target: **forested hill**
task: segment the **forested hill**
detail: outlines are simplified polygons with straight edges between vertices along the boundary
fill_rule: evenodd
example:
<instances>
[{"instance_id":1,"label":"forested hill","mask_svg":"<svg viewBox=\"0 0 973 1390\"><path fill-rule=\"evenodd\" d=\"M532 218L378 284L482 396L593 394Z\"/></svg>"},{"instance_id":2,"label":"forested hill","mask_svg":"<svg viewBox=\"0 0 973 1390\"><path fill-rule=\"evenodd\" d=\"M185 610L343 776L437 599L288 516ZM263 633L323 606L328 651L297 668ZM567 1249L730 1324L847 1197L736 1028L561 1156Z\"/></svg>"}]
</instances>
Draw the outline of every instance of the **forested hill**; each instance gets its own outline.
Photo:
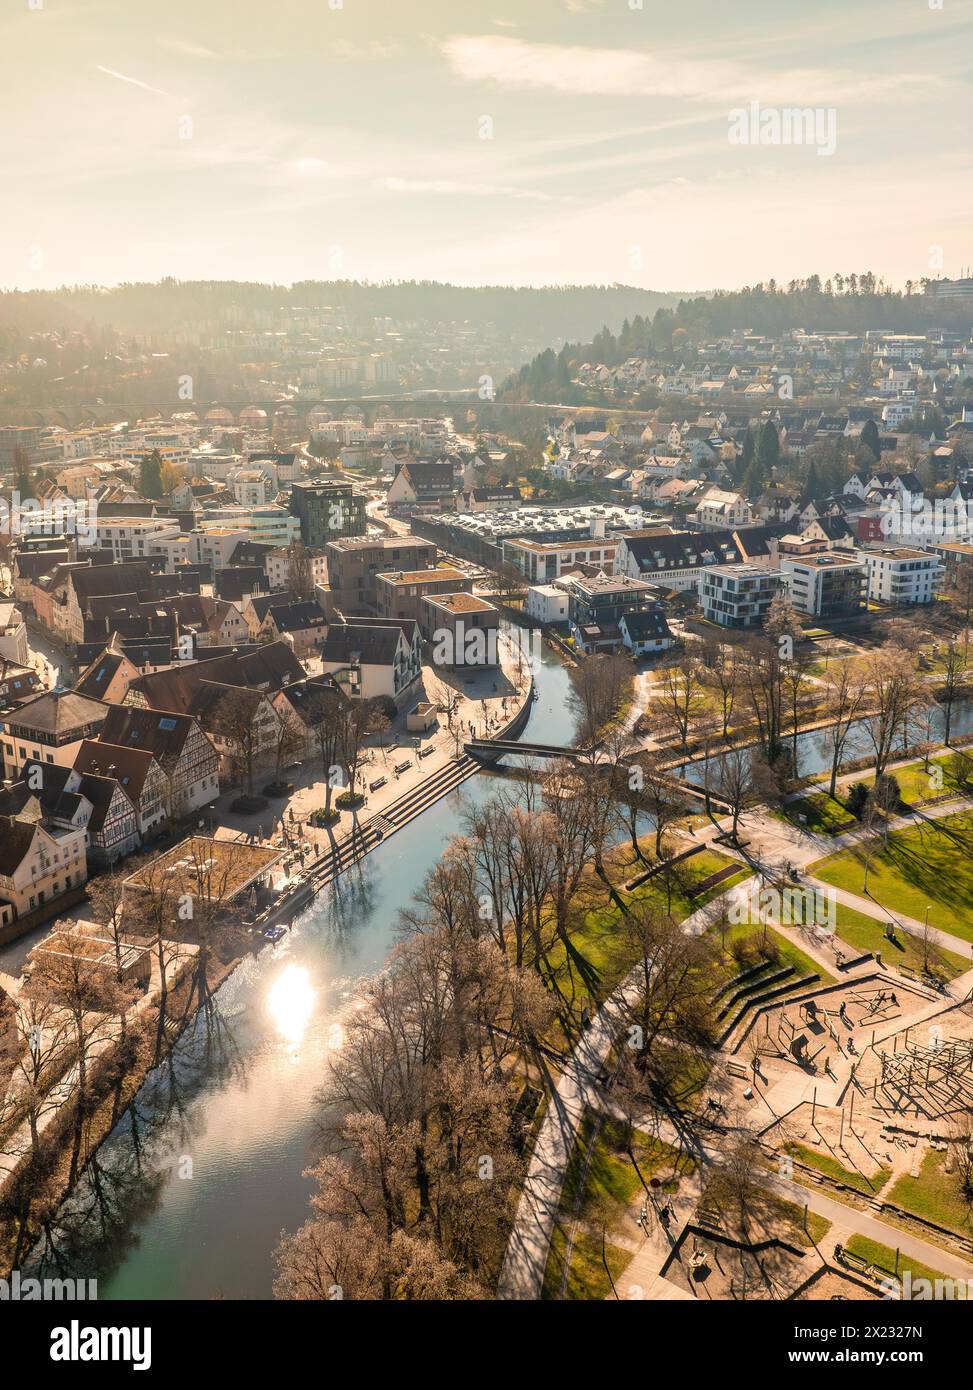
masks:
<instances>
[{"instance_id":1,"label":"forested hill","mask_svg":"<svg viewBox=\"0 0 973 1390\"><path fill-rule=\"evenodd\" d=\"M289 286L229 281L181 281L165 279L157 283L127 283L111 288L83 285L48 291L0 291L0 327L13 328L22 334L109 326L124 335L164 334L183 330L189 323L245 327L285 309L335 307L357 318L380 316L418 324L469 323L472 328L489 324L518 338L555 342L592 336L605 325L616 330L635 315L653 315L659 307L675 308L680 296L618 285L518 288L498 286L464 287L429 281L386 282L306 281Z\"/></svg>"},{"instance_id":2,"label":"forested hill","mask_svg":"<svg viewBox=\"0 0 973 1390\"><path fill-rule=\"evenodd\" d=\"M718 291L711 295L681 300L671 319L671 329L685 328L694 343L736 329L771 335L794 329L813 331L842 331L857 334L870 330L889 330L907 333L937 328L969 331L973 321L971 308L936 299L932 280L908 282L902 291L895 291L872 272L834 276L822 282L819 275L778 285L774 280L735 291Z\"/></svg>"},{"instance_id":3,"label":"forested hill","mask_svg":"<svg viewBox=\"0 0 973 1390\"><path fill-rule=\"evenodd\" d=\"M711 295L680 300L676 306L660 306L653 315L637 315L616 330L607 324L590 339L564 343L557 352L550 347L526 364L504 384L503 397L510 401L551 400L555 391L563 401L581 363L616 366L634 356L667 357L689 362L697 356L696 349L731 331L744 331L773 338L790 331L843 332L858 336L869 330L920 333L938 329L968 335L973 327L973 311L967 306L937 299L928 281L909 283L903 291L892 290L873 274L836 276L822 283L818 276L780 286L773 281L735 291L718 291Z\"/></svg>"}]
</instances>

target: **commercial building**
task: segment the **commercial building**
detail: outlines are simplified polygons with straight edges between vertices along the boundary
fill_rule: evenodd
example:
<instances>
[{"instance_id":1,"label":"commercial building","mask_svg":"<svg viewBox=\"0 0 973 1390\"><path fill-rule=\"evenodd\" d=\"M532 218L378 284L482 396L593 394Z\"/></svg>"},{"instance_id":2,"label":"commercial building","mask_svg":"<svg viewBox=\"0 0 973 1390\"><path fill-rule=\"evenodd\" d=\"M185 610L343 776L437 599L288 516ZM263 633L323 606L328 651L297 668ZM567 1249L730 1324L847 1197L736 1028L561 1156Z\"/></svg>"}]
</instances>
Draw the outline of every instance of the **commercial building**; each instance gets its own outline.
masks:
<instances>
[{"instance_id":1,"label":"commercial building","mask_svg":"<svg viewBox=\"0 0 973 1390\"><path fill-rule=\"evenodd\" d=\"M365 536L366 530L366 499L351 483L334 480L297 482L292 487L290 502L291 514L299 520L301 540L308 546L321 549L329 542L340 538Z\"/></svg>"},{"instance_id":2,"label":"commercial building","mask_svg":"<svg viewBox=\"0 0 973 1390\"><path fill-rule=\"evenodd\" d=\"M343 613L359 613L375 607L377 599L376 574L388 571L416 571L433 569L438 558L438 548L433 542L413 537L396 537L386 536L332 541L325 548L328 576L326 599L328 616L337 608Z\"/></svg>"},{"instance_id":3,"label":"commercial building","mask_svg":"<svg viewBox=\"0 0 973 1390\"><path fill-rule=\"evenodd\" d=\"M378 573L375 577L376 591L376 609L381 616L388 618L407 618L420 621L421 601L426 596L461 592L472 593L472 580L461 571L448 566L438 568L410 571L396 570Z\"/></svg>"},{"instance_id":4,"label":"commercial building","mask_svg":"<svg viewBox=\"0 0 973 1390\"><path fill-rule=\"evenodd\" d=\"M468 592L429 594L420 603L420 629L432 648L433 665L452 667L476 667L495 666L499 664L499 635L500 615L498 609L487 601Z\"/></svg>"}]
</instances>

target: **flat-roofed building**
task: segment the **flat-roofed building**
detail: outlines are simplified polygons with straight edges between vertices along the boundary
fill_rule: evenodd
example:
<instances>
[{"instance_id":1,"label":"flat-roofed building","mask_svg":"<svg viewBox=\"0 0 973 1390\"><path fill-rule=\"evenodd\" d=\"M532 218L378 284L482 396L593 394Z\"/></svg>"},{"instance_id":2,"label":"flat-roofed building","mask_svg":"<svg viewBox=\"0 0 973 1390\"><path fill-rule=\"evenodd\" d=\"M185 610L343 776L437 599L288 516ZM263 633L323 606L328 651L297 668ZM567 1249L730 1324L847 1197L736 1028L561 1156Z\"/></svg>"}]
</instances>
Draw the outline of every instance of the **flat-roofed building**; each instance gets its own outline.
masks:
<instances>
[{"instance_id":1,"label":"flat-roofed building","mask_svg":"<svg viewBox=\"0 0 973 1390\"><path fill-rule=\"evenodd\" d=\"M623 615L648 608L658 599L660 591L656 586L626 575L613 576L599 574L594 576L576 575L566 577L563 582L569 596L569 624L572 637L582 651L588 653L616 651L624 640L619 624Z\"/></svg>"},{"instance_id":2,"label":"flat-roofed building","mask_svg":"<svg viewBox=\"0 0 973 1390\"><path fill-rule=\"evenodd\" d=\"M426 596L449 593L472 592L472 580L461 571L449 566L409 571L389 571L376 574L376 608L380 616L391 618L407 618L419 620L422 599Z\"/></svg>"},{"instance_id":3,"label":"flat-roofed building","mask_svg":"<svg viewBox=\"0 0 973 1390\"><path fill-rule=\"evenodd\" d=\"M783 586L782 572L757 563L746 563L737 565L719 565L704 569L701 590L701 605L705 619L723 627L746 630L761 627L773 600Z\"/></svg>"},{"instance_id":4,"label":"flat-roofed building","mask_svg":"<svg viewBox=\"0 0 973 1390\"><path fill-rule=\"evenodd\" d=\"M420 628L426 640L431 644L433 665L449 667L476 667L495 666L499 664L499 610L486 600L467 592L453 592L424 596L420 604Z\"/></svg>"},{"instance_id":5,"label":"flat-roofed building","mask_svg":"<svg viewBox=\"0 0 973 1390\"><path fill-rule=\"evenodd\" d=\"M867 569L863 558L858 555L844 555L834 550L802 555L780 554L780 568L791 602L798 611L810 616L829 618L852 616L863 608L867 600Z\"/></svg>"},{"instance_id":6,"label":"flat-roofed building","mask_svg":"<svg viewBox=\"0 0 973 1390\"><path fill-rule=\"evenodd\" d=\"M328 574L327 609L330 618L334 609L338 609L344 614L360 614L376 607L376 575L382 572L427 570L435 567L439 552L436 543L416 537L383 536L344 539L331 542L325 547Z\"/></svg>"},{"instance_id":7,"label":"flat-roofed building","mask_svg":"<svg viewBox=\"0 0 973 1390\"><path fill-rule=\"evenodd\" d=\"M868 572L868 595L870 599L895 605L915 605L932 603L938 590L942 574L942 563L937 554L908 547L885 546L867 550L864 554Z\"/></svg>"}]
</instances>

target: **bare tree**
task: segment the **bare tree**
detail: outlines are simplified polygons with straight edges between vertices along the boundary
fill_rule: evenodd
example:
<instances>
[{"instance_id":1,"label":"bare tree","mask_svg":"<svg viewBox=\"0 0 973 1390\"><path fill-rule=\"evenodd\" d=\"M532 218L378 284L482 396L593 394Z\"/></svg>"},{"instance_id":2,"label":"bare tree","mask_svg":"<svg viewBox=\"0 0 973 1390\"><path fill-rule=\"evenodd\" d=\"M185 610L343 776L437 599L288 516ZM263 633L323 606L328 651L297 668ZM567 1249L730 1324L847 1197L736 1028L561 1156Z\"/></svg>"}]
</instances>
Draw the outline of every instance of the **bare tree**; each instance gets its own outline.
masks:
<instances>
[{"instance_id":1,"label":"bare tree","mask_svg":"<svg viewBox=\"0 0 973 1390\"><path fill-rule=\"evenodd\" d=\"M314 596L314 584L312 559L310 551L300 540L293 540L288 549L288 565L287 576L289 593L297 601L311 600Z\"/></svg>"},{"instance_id":2,"label":"bare tree","mask_svg":"<svg viewBox=\"0 0 973 1390\"><path fill-rule=\"evenodd\" d=\"M89 1065L96 1047L110 1044L119 1036L119 1020L134 999L134 990L118 981L114 973L107 972L93 955L91 942L75 930L58 923L48 938L32 950L28 959L25 993L40 1005L61 1004L70 1020L71 1043L75 1067L74 1107L75 1117L75 1139L71 1157L70 1182L74 1182L78 1174L85 1125L90 1097Z\"/></svg>"},{"instance_id":3,"label":"bare tree","mask_svg":"<svg viewBox=\"0 0 973 1390\"><path fill-rule=\"evenodd\" d=\"M960 693L964 692L970 671L970 663L968 646L965 642L962 646L953 639L947 643L943 656L943 676L940 697L940 702L943 708L944 728L943 741L948 747L951 738L954 703Z\"/></svg>"},{"instance_id":4,"label":"bare tree","mask_svg":"<svg viewBox=\"0 0 973 1390\"><path fill-rule=\"evenodd\" d=\"M316 686L308 698L308 713L314 744L321 762L325 791L324 818L329 819L332 813L331 804L336 779L339 769L343 743L343 710L348 698L335 686Z\"/></svg>"},{"instance_id":5,"label":"bare tree","mask_svg":"<svg viewBox=\"0 0 973 1390\"><path fill-rule=\"evenodd\" d=\"M876 779L882 774L898 743L906 750L910 731L919 709L928 701L928 695L914 668L913 659L904 649L893 645L886 645L864 658L865 677L868 683L869 701L875 713L865 722L875 757Z\"/></svg>"},{"instance_id":6,"label":"bare tree","mask_svg":"<svg viewBox=\"0 0 973 1390\"><path fill-rule=\"evenodd\" d=\"M719 706L722 738L727 739L741 688L740 670L737 649L732 645L715 642L709 653L702 676L704 684L713 691Z\"/></svg>"},{"instance_id":7,"label":"bare tree","mask_svg":"<svg viewBox=\"0 0 973 1390\"><path fill-rule=\"evenodd\" d=\"M234 688L226 692L216 704L212 726L214 733L231 745L237 774L245 777L248 797L254 796L253 781L255 764L264 747L261 716L262 695L258 691L242 688Z\"/></svg>"},{"instance_id":8,"label":"bare tree","mask_svg":"<svg viewBox=\"0 0 973 1390\"><path fill-rule=\"evenodd\" d=\"M840 661L829 667L824 676L824 709L830 722L823 732L831 752L829 792L833 799L836 794L837 779L851 729L867 707L870 686L867 672L859 661Z\"/></svg>"},{"instance_id":9,"label":"bare tree","mask_svg":"<svg viewBox=\"0 0 973 1390\"><path fill-rule=\"evenodd\" d=\"M682 751L687 751L690 730L696 717L701 713L704 702L702 665L696 657L686 654L675 664L663 668L659 683L659 705L661 717L674 723L679 735Z\"/></svg>"},{"instance_id":10,"label":"bare tree","mask_svg":"<svg viewBox=\"0 0 973 1390\"><path fill-rule=\"evenodd\" d=\"M69 1015L58 999L46 996L34 996L24 991L12 1002L9 1016L0 1019L0 1077L4 1078L0 1088L0 1128L9 1130L22 1118L27 1121L31 1155L36 1161L40 1154L40 1129L44 1117L57 1109L63 1098L55 1088L55 1083L70 1063L71 1057Z\"/></svg>"},{"instance_id":11,"label":"bare tree","mask_svg":"<svg viewBox=\"0 0 973 1390\"><path fill-rule=\"evenodd\" d=\"M579 715L578 740L585 745L596 741L617 718L625 700L630 698L634 679L631 662L620 656L603 654L589 657L571 670L572 698Z\"/></svg>"},{"instance_id":12,"label":"bare tree","mask_svg":"<svg viewBox=\"0 0 973 1390\"><path fill-rule=\"evenodd\" d=\"M304 726L290 707L286 705L277 710L278 720L274 740L275 770L275 783L280 788L284 767L295 761L306 750L306 738Z\"/></svg>"}]
</instances>

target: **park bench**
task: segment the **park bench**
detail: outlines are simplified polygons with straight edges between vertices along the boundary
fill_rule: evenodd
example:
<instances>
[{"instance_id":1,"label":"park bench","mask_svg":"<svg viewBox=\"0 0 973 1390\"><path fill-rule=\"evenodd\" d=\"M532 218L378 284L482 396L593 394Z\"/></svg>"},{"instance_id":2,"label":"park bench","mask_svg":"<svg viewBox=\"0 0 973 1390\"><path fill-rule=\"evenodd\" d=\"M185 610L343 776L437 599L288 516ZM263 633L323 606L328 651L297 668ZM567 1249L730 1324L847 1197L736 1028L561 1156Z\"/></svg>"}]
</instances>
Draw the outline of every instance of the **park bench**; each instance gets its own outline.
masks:
<instances>
[{"instance_id":1,"label":"park bench","mask_svg":"<svg viewBox=\"0 0 973 1390\"><path fill-rule=\"evenodd\" d=\"M387 784L387 777L382 776L369 783L369 790L373 792L379 789Z\"/></svg>"},{"instance_id":2,"label":"park bench","mask_svg":"<svg viewBox=\"0 0 973 1390\"><path fill-rule=\"evenodd\" d=\"M433 746L430 746L419 750L417 755L420 760L432 754L435 750Z\"/></svg>"},{"instance_id":3,"label":"park bench","mask_svg":"<svg viewBox=\"0 0 973 1390\"><path fill-rule=\"evenodd\" d=\"M411 760L405 760L395 765L394 770L398 775L411 768L412 764Z\"/></svg>"},{"instance_id":4,"label":"park bench","mask_svg":"<svg viewBox=\"0 0 973 1390\"><path fill-rule=\"evenodd\" d=\"M739 1078L749 1079L751 1074L751 1069L745 1064L730 1058L726 1064L726 1069L730 1074Z\"/></svg>"}]
</instances>

